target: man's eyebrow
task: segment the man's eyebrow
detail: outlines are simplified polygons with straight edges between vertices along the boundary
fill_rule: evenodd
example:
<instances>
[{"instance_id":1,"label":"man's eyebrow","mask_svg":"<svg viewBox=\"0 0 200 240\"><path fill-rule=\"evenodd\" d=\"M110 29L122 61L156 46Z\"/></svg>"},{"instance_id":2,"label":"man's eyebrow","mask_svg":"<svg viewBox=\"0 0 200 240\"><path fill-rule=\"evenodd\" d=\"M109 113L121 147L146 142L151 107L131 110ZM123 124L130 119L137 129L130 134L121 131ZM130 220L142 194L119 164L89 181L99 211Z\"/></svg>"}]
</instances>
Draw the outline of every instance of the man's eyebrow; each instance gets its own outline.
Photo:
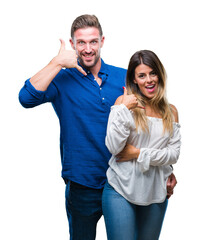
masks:
<instances>
[{"instance_id":1,"label":"man's eyebrow","mask_svg":"<svg viewBox=\"0 0 200 240\"><path fill-rule=\"evenodd\" d=\"M89 41L99 40L101 38L96 37L98 38L93 38ZM85 39L79 38L80 39L75 39L78 41L87 41Z\"/></svg>"}]
</instances>

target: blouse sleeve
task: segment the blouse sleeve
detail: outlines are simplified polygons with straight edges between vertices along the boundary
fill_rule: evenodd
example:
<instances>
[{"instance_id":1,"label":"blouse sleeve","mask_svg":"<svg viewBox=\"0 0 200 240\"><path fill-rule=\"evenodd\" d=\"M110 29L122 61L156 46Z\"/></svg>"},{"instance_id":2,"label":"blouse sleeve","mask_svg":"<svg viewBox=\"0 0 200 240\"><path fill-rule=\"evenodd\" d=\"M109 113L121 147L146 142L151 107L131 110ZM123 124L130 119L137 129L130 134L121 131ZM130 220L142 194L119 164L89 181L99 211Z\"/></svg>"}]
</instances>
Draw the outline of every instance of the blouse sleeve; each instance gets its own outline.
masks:
<instances>
[{"instance_id":1,"label":"blouse sleeve","mask_svg":"<svg viewBox=\"0 0 200 240\"><path fill-rule=\"evenodd\" d=\"M141 148L140 150L140 154L137 160L140 166L140 170L143 172L149 170L150 165L153 166L157 166L170 165L175 164L178 160L180 152L181 143L180 126L178 123L174 123L174 129L172 137L169 140L166 147L162 149L145 148Z\"/></svg>"},{"instance_id":2,"label":"blouse sleeve","mask_svg":"<svg viewBox=\"0 0 200 240\"><path fill-rule=\"evenodd\" d=\"M115 105L111 107L111 111L109 116L107 128L107 133L105 142L108 149L113 155L116 155L121 152L124 148L126 144L128 138L130 134L130 126L134 126L134 121L131 113L128 109L124 104L120 104L122 105Z\"/></svg>"}]
</instances>

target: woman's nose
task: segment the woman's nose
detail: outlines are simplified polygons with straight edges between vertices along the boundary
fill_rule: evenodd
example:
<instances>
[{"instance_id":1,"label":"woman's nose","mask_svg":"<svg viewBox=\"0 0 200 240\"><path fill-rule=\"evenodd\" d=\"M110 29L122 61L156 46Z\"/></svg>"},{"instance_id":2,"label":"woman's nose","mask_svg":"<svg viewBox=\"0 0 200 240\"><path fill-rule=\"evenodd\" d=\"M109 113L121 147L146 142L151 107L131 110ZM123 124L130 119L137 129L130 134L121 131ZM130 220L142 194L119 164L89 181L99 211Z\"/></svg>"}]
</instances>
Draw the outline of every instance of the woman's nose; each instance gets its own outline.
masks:
<instances>
[{"instance_id":1,"label":"woman's nose","mask_svg":"<svg viewBox=\"0 0 200 240\"><path fill-rule=\"evenodd\" d=\"M148 82L152 82L152 79L150 75L147 75L146 78L147 83Z\"/></svg>"}]
</instances>

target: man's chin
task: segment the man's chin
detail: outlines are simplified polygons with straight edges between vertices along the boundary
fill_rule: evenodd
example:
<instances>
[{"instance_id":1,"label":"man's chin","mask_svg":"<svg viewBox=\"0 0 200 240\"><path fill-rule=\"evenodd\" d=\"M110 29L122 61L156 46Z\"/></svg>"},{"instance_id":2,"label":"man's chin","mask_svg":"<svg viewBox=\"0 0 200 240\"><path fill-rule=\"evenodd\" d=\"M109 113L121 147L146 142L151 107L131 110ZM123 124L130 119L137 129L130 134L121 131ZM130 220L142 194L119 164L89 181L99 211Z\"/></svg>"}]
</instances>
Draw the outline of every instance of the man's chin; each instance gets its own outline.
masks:
<instances>
[{"instance_id":1,"label":"man's chin","mask_svg":"<svg viewBox=\"0 0 200 240\"><path fill-rule=\"evenodd\" d=\"M93 61L81 61L80 63L84 68L88 69L93 67L97 64Z\"/></svg>"},{"instance_id":2,"label":"man's chin","mask_svg":"<svg viewBox=\"0 0 200 240\"><path fill-rule=\"evenodd\" d=\"M97 63L99 59L99 57L97 58L92 59L89 61L88 59L88 61L84 59L80 58L82 59L79 58L79 61L82 66L87 69L90 69L94 67Z\"/></svg>"}]
</instances>

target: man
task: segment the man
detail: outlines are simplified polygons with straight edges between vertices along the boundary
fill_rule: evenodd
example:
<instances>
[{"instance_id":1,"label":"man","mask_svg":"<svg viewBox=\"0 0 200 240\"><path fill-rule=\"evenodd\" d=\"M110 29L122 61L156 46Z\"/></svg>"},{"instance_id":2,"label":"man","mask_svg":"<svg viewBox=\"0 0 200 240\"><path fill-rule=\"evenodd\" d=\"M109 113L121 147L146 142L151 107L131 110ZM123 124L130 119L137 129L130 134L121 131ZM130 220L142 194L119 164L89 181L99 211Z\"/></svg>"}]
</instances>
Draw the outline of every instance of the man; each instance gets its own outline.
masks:
<instances>
[{"instance_id":1,"label":"man","mask_svg":"<svg viewBox=\"0 0 200 240\"><path fill-rule=\"evenodd\" d=\"M123 87L125 83L126 70L109 65L104 63L100 56L100 51L104 43L104 38L101 26L97 18L92 15L85 15L77 17L71 26L71 37L70 41L73 51L69 51L65 50L65 43L61 39L61 46L58 55L52 59L48 65L31 78L27 80L19 95L19 99L22 105L27 108L36 106L46 102L51 102L59 119L61 131L60 138L60 146L62 165L62 176L66 184L66 207L69 223L70 235L70 239L77 240L94 240L96 235L96 225L102 214L101 203L102 190L106 180L106 171L108 167L108 161L111 155L105 145L105 139L107 122L111 106L113 105L117 97L123 93ZM168 181L168 192L169 196L173 193L173 189L177 181L173 174ZM127 146L123 151L122 156L122 160L126 160L131 159L131 146Z\"/></svg>"}]
</instances>

